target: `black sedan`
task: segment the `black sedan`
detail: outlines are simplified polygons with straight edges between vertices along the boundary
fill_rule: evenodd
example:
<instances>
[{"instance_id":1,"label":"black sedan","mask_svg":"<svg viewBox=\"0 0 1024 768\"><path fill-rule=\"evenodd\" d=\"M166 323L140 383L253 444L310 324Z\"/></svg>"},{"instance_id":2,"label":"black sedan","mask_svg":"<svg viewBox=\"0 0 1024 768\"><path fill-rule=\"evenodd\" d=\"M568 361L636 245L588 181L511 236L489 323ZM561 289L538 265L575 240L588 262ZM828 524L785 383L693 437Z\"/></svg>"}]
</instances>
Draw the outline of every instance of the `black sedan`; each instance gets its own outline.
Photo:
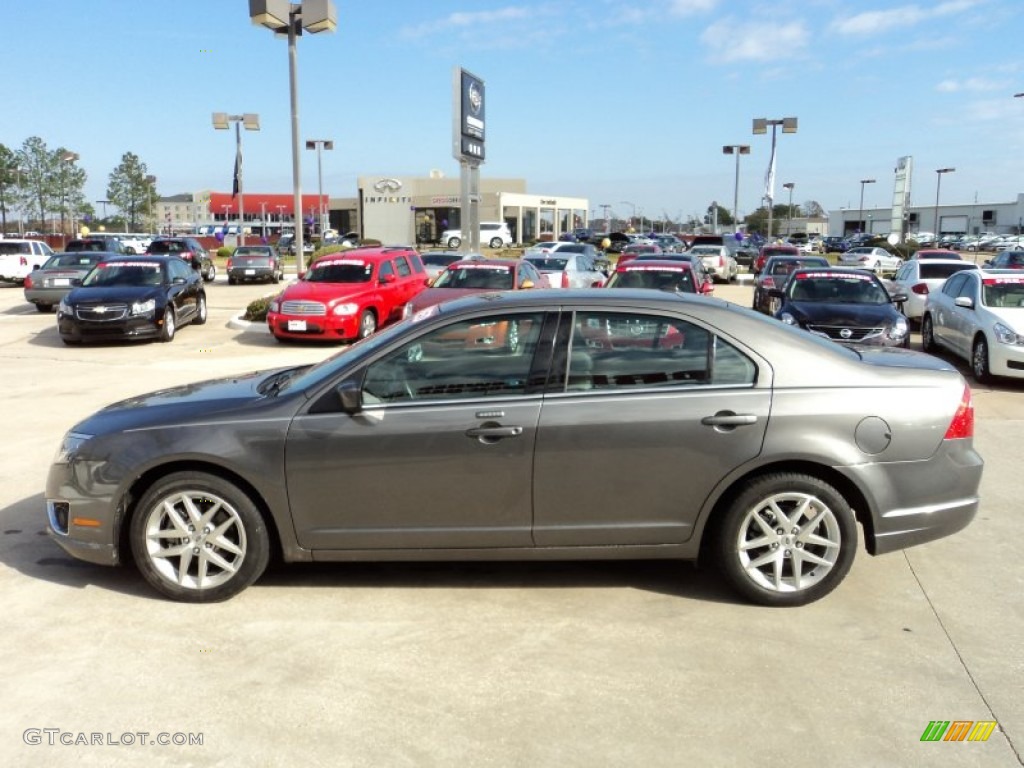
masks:
<instances>
[{"instance_id":1,"label":"black sedan","mask_svg":"<svg viewBox=\"0 0 1024 768\"><path fill-rule=\"evenodd\" d=\"M283 277L283 269L279 258L274 248L268 245L257 245L255 246L240 246L232 253L227 262L227 269L228 283L233 285L241 282L252 281L265 281L277 284Z\"/></svg>"},{"instance_id":2,"label":"black sedan","mask_svg":"<svg viewBox=\"0 0 1024 768\"><path fill-rule=\"evenodd\" d=\"M172 341L178 326L189 323L204 324L207 318L207 304L199 262L194 262L195 268L175 256L136 256L112 258L102 261L62 300L58 309L58 330L65 344L76 344L83 341L158 338L162 341Z\"/></svg>"},{"instance_id":3,"label":"black sedan","mask_svg":"<svg viewBox=\"0 0 1024 768\"><path fill-rule=\"evenodd\" d=\"M783 302L775 316L786 324L798 326L814 334L839 342L865 345L909 347L910 330L908 321L894 306L907 300L905 294L890 295L876 275L869 270L832 268L810 268L794 271L784 289L770 290L769 295Z\"/></svg>"},{"instance_id":4,"label":"black sedan","mask_svg":"<svg viewBox=\"0 0 1024 768\"><path fill-rule=\"evenodd\" d=\"M27 301L34 304L39 312L52 312L54 308L72 289L74 280L83 278L99 262L117 257L119 253L86 251L58 253L52 256L39 268L30 273L24 282L24 294Z\"/></svg>"}]
</instances>

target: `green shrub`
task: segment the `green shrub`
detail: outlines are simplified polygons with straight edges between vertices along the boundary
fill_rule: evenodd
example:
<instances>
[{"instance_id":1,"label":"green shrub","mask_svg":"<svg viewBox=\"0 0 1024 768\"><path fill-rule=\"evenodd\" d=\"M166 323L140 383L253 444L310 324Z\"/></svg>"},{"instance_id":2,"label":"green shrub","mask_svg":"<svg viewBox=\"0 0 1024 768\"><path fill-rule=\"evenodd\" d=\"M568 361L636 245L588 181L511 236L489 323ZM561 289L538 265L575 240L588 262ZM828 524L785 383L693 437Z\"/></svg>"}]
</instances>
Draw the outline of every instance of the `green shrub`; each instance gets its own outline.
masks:
<instances>
[{"instance_id":1,"label":"green shrub","mask_svg":"<svg viewBox=\"0 0 1024 768\"><path fill-rule=\"evenodd\" d=\"M275 296L268 296L254 300L250 302L243 316L243 320L254 322L266 322L269 305Z\"/></svg>"},{"instance_id":2,"label":"green shrub","mask_svg":"<svg viewBox=\"0 0 1024 768\"><path fill-rule=\"evenodd\" d=\"M231 246L220 246L217 250L216 254L217 258L222 259L226 259L230 257L234 252L235 248Z\"/></svg>"}]
</instances>

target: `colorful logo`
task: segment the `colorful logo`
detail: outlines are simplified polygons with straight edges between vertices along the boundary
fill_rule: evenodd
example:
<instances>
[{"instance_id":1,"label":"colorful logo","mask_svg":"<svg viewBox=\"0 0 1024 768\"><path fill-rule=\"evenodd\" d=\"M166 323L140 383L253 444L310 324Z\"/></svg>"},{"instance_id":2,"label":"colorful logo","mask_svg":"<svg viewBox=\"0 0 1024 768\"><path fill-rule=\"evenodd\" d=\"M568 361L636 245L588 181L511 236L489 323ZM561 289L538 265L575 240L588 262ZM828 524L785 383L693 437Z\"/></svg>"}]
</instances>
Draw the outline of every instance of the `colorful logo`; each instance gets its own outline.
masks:
<instances>
[{"instance_id":1,"label":"colorful logo","mask_svg":"<svg viewBox=\"0 0 1024 768\"><path fill-rule=\"evenodd\" d=\"M998 724L994 721L930 721L921 736L919 741L987 741Z\"/></svg>"}]
</instances>

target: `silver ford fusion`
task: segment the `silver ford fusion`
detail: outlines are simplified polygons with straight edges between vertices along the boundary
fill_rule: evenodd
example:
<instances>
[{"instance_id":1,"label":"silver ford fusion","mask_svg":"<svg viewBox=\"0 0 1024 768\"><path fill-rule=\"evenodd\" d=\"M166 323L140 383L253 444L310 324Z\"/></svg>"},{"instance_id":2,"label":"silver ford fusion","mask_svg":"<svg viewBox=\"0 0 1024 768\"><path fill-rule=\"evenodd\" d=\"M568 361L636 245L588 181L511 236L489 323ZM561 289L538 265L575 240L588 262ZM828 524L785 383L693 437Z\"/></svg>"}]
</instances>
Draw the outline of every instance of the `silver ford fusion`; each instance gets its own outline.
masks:
<instances>
[{"instance_id":1,"label":"silver ford fusion","mask_svg":"<svg viewBox=\"0 0 1024 768\"><path fill-rule=\"evenodd\" d=\"M425 309L315 366L268 371L164 390L113 404L78 423L66 435L50 470L45 494L50 534L68 553L94 563L114 565L131 558L153 588L174 599L199 602L227 599L259 579L272 552L289 561L661 558L713 562L739 594L761 605L796 606L821 598L837 587L853 564L860 524L869 553L878 555L953 534L966 526L977 512L983 461L974 449L971 392L962 376L944 361L893 347L849 349L729 303L698 296L626 289L615 291L525 291L479 295Z\"/></svg>"}]
</instances>

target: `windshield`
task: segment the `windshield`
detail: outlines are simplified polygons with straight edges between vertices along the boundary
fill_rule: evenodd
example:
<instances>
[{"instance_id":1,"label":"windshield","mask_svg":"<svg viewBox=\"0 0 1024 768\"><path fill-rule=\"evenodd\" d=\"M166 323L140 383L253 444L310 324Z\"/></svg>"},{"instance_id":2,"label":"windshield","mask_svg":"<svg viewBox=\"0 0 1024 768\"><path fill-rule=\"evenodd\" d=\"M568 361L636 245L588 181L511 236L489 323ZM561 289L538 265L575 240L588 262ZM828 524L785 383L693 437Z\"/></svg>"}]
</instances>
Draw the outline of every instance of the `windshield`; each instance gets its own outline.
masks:
<instances>
[{"instance_id":1,"label":"windshield","mask_svg":"<svg viewBox=\"0 0 1024 768\"><path fill-rule=\"evenodd\" d=\"M357 259L322 259L312 265L304 278L307 282L324 283L365 283L371 280L373 273L373 264Z\"/></svg>"},{"instance_id":2,"label":"windshield","mask_svg":"<svg viewBox=\"0 0 1024 768\"><path fill-rule=\"evenodd\" d=\"M880 305L890 303L890 298L882 285L871 274L848 274L842 275L823 273L805 273L797 273L789 284L788 292L791 300L797 302L855 304L865 304Z\"/></svg>"},{"instance_id":3,"label":"windshield","mask_svg":"<svg viewBox=\"0 0 1024 768\"><path fill-rule=\"evenodd\" d=\"M720 247L718 246L697 245L692 248L690 252L692 254L704 256L716 256L720 254Z\"/></svg>"},{"instance_id":4,"label":"windshield","mask_svg":"<svg viewBox=\"0 0 1024 768\"><path fill-rule=\"evenodd\" d=\"M530 257L526 259L540 271L564 271L568 262L568 258L542 257Z\"/></svg>"},{"instance_id":5,"label":"windshield","mask_svg":"<svg viewBox=\"0 0 1024 768\"><path fill-rule=\"evenodd\" d=\"M689 270L653 268L644 268L629 269L613 274L607 284L607 288L640 288L691 293L696 293L693 278Z\"/></svg>"},{"instance_id":6,"label":"windshield","mask_svg":"<svg viewBox=\"0 0 1024 768\"><path fill-rule=\"evenodd\" d=\"M496 290L506 290L514 288L514 277L512 268L507 266L473 265L453 266L439 275L433 287L442 288Z\"/></svg>"},{"instance_id":7,"label":"windshield","mask_svg":"<svg viewBox=\"0 0 1024 768\"><path fill-rule=\"evenodd\" d=\"M274 255L270 248L252 247L240 247L235 250L232 255L232 258L247 257L270 258Z\"/></svg>"},{"instance_id":8,"label":"windshield","mask_svg":"<svg viewBox=\"0 0 1024 768\"><path fill-rule=\"evenodd\" d=\"M787 275L796 269L817 266L828 267L829 265L826 259L786 259L784 260L772 260L767 271L772 275Z\"/></svg>"},{"instance_id":9,"label":"windshield","mask_svg":"<svg viewBox=\"0 0 1024 768\"><path fill-rule=\"evenodd\" d=\"M83 281L83 286L90 287L133 286L159 286L162 282L162 275L161 264L154 262L132 261L123 262L106 262L98 264L86 277Z\"/></svg>"},{"instance_id":10,"label":"windshield","mask_svg":"<svg viewBox=\"0 0 1024 768\"><path fill-rule=\"evenodd\" d=\"M424 265L431 266L447 266L464 258L461 254L452 255L448 254L432 254L428 253L421 257Z\"/></svg>"},{"instance_id":11,"label":"windshield","mask_svg":"<svg viewBox=\"0 0 1024 768\"><path fill-rule=\"evenodd\" d=\"M52 257L43 265L43 269L50 269L64 267L77 267L90 268L105 258L109 257L109 254L101 253L96 254L85 252L58 253Z\"/></svg>"},{"instance_id":12,"label":"windshield","mask_svg":"<svg viewBox=\"0 0 1024 768\"><path fill-rule=\"evenodd\" d=\"M991 278L985 277L983 281L982 302L985 306L1003 308L1010 307L1015 308L1024 307L1024 277L995 277Z\"/></svg>"}]
</instances>

